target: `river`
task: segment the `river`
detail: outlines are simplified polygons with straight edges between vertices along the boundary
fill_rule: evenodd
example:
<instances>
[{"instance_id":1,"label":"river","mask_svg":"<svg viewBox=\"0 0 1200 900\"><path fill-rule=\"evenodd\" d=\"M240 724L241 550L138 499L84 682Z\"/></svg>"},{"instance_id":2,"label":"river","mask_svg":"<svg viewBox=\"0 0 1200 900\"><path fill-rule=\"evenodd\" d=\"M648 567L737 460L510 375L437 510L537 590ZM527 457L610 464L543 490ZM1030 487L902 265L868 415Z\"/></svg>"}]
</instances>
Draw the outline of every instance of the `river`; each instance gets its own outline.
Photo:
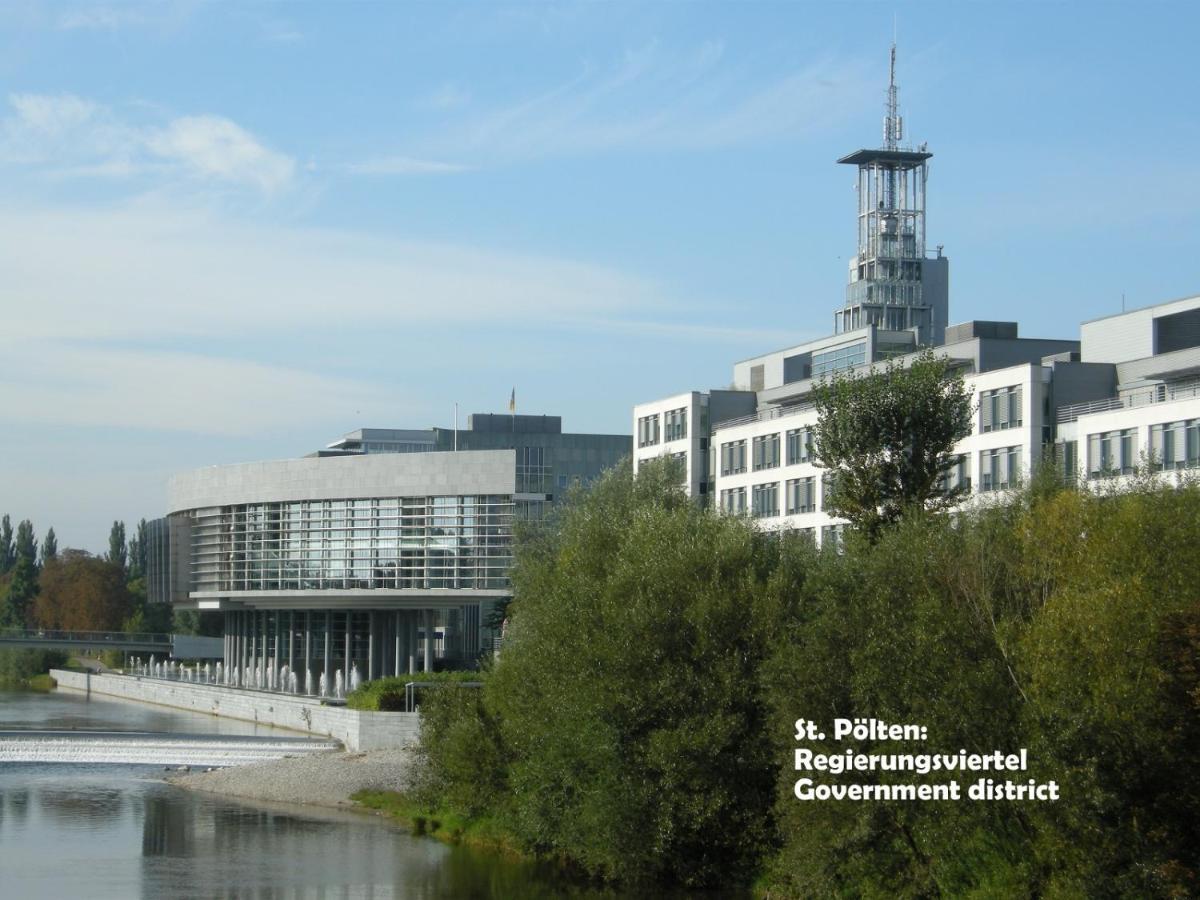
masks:
<instances>
[{"instance_id":1,"label":"river","mask_svg":"<svg viewBox=\"0 0 1200 900\"><path fill-rule=\"evenodd\" d=\"M72 900L197 897L316 898L413 898L417 900L472 900L478 898L618 897L612 892L568 890L533 867L411 836L374 816L309 807L264 805L186 791L163 782L163 765L0 762L0 898L62 898ZM230 734L295 738L292 732L198 714L66 692L43 693L0 691L0 731L45 732L156 732L199 735Z\"/></svg>"}]
</instances>

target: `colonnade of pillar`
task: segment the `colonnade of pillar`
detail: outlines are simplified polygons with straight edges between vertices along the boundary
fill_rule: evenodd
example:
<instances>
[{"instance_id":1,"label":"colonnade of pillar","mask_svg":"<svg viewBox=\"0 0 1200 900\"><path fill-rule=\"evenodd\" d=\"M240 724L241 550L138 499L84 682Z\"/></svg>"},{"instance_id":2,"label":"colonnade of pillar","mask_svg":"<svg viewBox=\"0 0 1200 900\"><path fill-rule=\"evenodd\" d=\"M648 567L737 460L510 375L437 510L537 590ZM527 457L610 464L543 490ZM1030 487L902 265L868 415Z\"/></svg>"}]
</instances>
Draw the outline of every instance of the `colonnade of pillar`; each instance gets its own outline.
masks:
<instances>
[{"instance_id":1,"label":"colonnade of pillar","mask_svg":"<svg viewBox=\"0 0 1200 900\"><path fill-rule=\"evenodd\" d=\"M436 639L435 609L409 610L254 610L230 611L225 614L224 675L226 683L333 697L335 684L348 690L355 681L433 671Z\"/></svg>"}]
</instances>

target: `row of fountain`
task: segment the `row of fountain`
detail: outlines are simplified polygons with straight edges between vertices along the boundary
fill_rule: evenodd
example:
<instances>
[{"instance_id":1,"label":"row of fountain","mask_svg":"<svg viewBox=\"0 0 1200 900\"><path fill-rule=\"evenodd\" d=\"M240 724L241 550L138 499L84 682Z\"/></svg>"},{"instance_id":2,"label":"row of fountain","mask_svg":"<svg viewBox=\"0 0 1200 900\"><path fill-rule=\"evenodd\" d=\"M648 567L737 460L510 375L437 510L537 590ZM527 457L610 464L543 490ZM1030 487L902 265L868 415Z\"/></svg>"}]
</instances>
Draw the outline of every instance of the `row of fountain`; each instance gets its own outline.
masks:
<instances>
[{"instance_id":1,"label":"row of fountain","mask_svg":"<svg viewBox=\"0 0 1200 900\"><path fill-rule=\"evenodd\" d=\"M324 672L315 678L311 670L301 673L285 664L277 669L274 658L267 658L267 666L224 667L220 660L213 667L209 663L188 665L171 660L158 661L153 655L147 661L134 656L131 667L132 672L141 676L201 684L219 685L341 699L345 699L346 691L342 670L337 670L331 683ZM356 664L352 664L349 679L349 691L355 691L361 683L361 678Z\"/></svg>"}]
</instances>

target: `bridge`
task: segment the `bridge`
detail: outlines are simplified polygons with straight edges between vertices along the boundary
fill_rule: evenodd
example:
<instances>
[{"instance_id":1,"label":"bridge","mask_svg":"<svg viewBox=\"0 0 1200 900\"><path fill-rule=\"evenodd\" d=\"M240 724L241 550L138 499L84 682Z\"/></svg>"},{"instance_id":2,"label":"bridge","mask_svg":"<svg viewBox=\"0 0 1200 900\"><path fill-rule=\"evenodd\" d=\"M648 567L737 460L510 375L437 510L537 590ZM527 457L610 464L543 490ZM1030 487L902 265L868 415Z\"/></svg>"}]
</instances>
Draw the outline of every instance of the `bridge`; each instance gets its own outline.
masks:
<instances>
[{"instance_id":1,"label":"bridge","mask_svg":"<svg viewBox=\"0 0 1200 900\"><path fill-rule=\"evenodd\" d=\"M184 659L214 659L223 657L223 638L151 633L100 632L92 631L70 631L47 629L0 629L0 647L55 649L69 652L114 650Z\"/></svg>"}]
</instances>

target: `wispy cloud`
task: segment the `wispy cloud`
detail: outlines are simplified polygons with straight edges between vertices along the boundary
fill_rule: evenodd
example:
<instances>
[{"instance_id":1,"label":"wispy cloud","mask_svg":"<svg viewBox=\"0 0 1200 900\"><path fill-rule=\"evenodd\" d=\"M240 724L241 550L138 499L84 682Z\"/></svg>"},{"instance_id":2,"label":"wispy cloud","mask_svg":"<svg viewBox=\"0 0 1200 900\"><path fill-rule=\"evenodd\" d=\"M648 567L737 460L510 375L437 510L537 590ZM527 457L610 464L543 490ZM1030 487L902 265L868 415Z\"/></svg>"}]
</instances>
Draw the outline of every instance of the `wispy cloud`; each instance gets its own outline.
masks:
<instances>
[{"instance_id":1,"label":"wispy cloud","mask_svg":"<svg viewBox=\"0 0 1200 900\"><path fill-rule=\"evenodd\" d=\"M671 150L704 149L802 137L834 127L877 92L873 71L863 64L831 56L784 68L773 77L764 79L730 57L720 42L707 42L680 53L654 43L629 51L607 66L586 65L571 77L543 91L462 118L426 142L435 156L452 147L491 162L618 150Z\"/></svg>"},{"instance_id":2,"label":"wispy cloud","mask_svg":"<svg viewBox=\"0 0 1200 900\"><path fill-rule=\"evenodd\" d=\"M450 174L466 171L469 167L460 164L441 161L420 159L404 156L386 156L372 158L358 162L346 164L344 168L347 172L365 175L427 175Z\"/></svg>"},{"instance_id":3,"label":"wispy cloud","mask_svg":"<svg viewBox=\"0 0 1200 900\"><path fill-rule=\"evenodd\" d=\"M107 5L95 5L75 8L63 12L58 18L57 25L61 30L117 30L124 27L145 25L149 20L146 11L141 7L130 5L113 6Z\"/></svg>"},{"instance_id":4,"label":"wispy cloud","mask_svg":"<svg viewBox=\"0 0 1200 900\"><path fill-rule=\"evenodd\" d=\"M455 109L467 105L471 99L471 93L454 82L448 82L441 85L427 95L418 99L416 105L421 108L437 110L446 110Z\"/></svg>"},{"instance_id":5,"label":"wispy cloud","mask_svg":"<svg viewBox=\"0 0 1200 900\"><path fill-rule=\"evenodd\" d=\"M183 116L155 122L138 122L119 116L113 109L74 95L15 94L9 97L12 113L0 123L0 164L28 166L58 177L130 177L149 174L160 178L184 178L255 187L264 192L278 191L292 180L297 166L289 156L271 149L243 127L226 118L212 115Z\"/></svg>"},{"instance_id":6,"label":"wispy cloud","mask_svg":"<svg viewBox=\"0 0 1200 900\"><path fill-rule=\"evenodd\" d=\"M0 333L0 353L6 361L0 387L10 401L0 406L0 421L190 430L199 433L242 433L347 408L369 414L397 407L391 384L332 371L323 347L331 327L366 340L388 331L414 347L436 333L476 334L487 327L555 332L608 330L658 334L681 341L739 341L747 336L695 322L683 328L667 324L685 305L653 281L609 268L567 259L498 252L471 247L403 241L347 231L239 224L226 218L164 210L0 211L0 270L5 271L5 300L20 311ZM236 347L280 346L281 340L298 351L286 364L241 358ZM341 372L359 372L362 366L350 362Z\"/></svg>"}]
</instances>

